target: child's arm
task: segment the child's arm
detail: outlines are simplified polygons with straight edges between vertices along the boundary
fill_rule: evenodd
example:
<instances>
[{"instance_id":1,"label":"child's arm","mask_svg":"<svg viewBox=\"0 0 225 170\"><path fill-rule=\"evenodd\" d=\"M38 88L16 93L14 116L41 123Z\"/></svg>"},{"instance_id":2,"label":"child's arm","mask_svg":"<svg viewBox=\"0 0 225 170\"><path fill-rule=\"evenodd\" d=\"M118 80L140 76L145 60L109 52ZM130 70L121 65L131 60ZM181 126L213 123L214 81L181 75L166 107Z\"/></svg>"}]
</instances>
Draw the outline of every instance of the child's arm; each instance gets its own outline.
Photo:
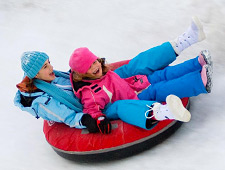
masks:
<instances>
[{"instance_id":1,"label":"child's arm","mask_svg":"<svg viewBox=\"0 0 225 170\"><path fill-rule=\"evenodd\" d=\"M91 89L87 88L84 88L81 93L81 102L83 105L83 112L88 114L92 117L86 117L88 118L84 125L88 128L89 132L94 131L96 131L95 123L96 120L96 124L100 132L104 134L109 134L111 131L111 124L110 122L102 112L101 110L104 109L105 106L109 101L108 97L106 95L102 95L100 91L100 95L97 91L97 93Z\"/></svg>"},{"instance_id":2,"label":"child's arm","mask_svg":"<svg viewBox=\"0 0 225 170\"><path fill-rule=\"evenodd\" d=\"M90 114L92 117L96 119L101 116L105 116L104 115L102 112L102 111L108 103L109 101L108 96L104 95L102 95L101 91L97 92L98 93L94 92L91 88L85 88L80 92L81 94L81 102L83 105L83 112L86 113Z\"/></svg>"},{"instance_id":3,"label":"child's arm","mask_svg":"<svg viewBox=\"0 0 225 170\"><path fill-rule=\"evenodd\" d=\"M66 124L71 127L80 128L85 128L80 122L83 115L83 113L82 112L78 113L71 109L66 106L54 98L45 93L46 94L42 94L42 92L39 92L39 96L36 97L32 102L30 106L25 106L21 103L22 97L25 93L18 91L16 94L14 101L15 105L19 107L21 110L26 111L30 113L37 118L41 117L46 120L49 120L57 122L61 122Z\"/></svg>"}]
</instances>

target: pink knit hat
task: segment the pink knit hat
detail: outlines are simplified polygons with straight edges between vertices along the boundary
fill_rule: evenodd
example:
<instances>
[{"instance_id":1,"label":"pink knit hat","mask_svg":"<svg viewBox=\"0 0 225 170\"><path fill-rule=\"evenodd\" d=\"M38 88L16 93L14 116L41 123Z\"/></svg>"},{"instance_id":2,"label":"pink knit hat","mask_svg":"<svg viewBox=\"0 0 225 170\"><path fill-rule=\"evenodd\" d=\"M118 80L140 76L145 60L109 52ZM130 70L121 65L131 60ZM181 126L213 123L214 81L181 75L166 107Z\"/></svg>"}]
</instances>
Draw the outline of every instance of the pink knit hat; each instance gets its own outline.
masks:
<instances>
[{"instance_id":1,"label":"pink knit hat","mask_svg":"<svg viewBox=\"0 0 225 170\"><path fill-rule=\"evenodd\" d=\"M97 56L96 56L86 47L82 47L77 49L72 53L72 54L69 61L69 65L72 71L74 71L80 73L86 73L91 66L96 59L97 61Z\"/></svg>"}]
</instances>

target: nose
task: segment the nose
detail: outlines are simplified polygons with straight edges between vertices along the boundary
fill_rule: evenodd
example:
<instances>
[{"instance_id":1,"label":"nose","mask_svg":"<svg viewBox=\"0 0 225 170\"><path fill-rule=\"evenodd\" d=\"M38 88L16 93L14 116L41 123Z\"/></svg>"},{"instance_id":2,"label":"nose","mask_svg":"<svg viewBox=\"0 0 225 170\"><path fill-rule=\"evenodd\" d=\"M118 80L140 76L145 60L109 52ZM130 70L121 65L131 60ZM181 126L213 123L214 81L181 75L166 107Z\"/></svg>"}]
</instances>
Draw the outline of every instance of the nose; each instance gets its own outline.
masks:
<instances>
[{"instance_id":1,"label":"nose","mask_svg":"<svg viewBox=\"0 0 225 170\"><path fill-rule=\"evenodd\" d=\"M50 63L49 65L49 68L52 72L53 68L53 67Z\"/></svg>"}]
</instances>

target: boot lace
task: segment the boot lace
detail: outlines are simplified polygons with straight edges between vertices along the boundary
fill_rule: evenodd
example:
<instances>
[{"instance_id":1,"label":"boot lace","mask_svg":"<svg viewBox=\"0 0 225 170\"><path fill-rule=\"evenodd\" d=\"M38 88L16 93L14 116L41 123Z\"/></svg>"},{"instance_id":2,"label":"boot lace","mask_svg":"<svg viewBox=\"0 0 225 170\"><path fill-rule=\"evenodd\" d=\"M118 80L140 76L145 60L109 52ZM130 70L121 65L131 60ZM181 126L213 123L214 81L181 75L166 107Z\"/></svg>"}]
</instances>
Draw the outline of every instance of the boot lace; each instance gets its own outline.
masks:
<instances>
[{"instance_id":1,"label":"boot lace","mask_svg":"<svg viewBox=\"0 0 225 170\"><path fill-rule=\"evenodd\" d=\"M146 104L147 107L150 108L145 112L145 116L147 119L150 119L153 118L155 116L153 111L156 110L158 107L157 106L158 106L159 103L154 103L150 106ZM150 117L149 114L150 112L152 112L152 115ZM157 107L157 108L156 107Z\"/></svg>"}]
</instances>

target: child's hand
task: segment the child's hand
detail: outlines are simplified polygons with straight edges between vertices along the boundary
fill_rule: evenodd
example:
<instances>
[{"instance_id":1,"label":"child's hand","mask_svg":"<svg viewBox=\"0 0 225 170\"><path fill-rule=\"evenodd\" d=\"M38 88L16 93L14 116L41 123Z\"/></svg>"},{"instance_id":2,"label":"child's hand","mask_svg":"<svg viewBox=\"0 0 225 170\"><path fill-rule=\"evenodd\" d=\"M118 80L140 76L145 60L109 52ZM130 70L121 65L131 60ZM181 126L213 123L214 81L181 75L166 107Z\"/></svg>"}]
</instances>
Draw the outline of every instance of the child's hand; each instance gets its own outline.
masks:
<instances>
[{"instance_id":1,"label":"child's hand","mask_svg":"<svg viewBox=\"0 0 225 170\"><path fill-rule=\"evenodd\" d=\"M99 116L101 117L98 117L97 121L97 125L99 129L99 131L103 134L107 134L111 133L111 124L109 120L104 116Z\"/></svg>"},{"instance_id":2,"label":"child's hand","mask_svg":"<svg viewBox=\"0 0 225 170\"><path fill-rule=\"evenodd\" d=\"M97 121L88 114L84 114L82 117L81 121L82 125L86 126L86 127L90 133L94 133L99 132L99 129L97 125Z\"/></svg>"}]
</instances>

